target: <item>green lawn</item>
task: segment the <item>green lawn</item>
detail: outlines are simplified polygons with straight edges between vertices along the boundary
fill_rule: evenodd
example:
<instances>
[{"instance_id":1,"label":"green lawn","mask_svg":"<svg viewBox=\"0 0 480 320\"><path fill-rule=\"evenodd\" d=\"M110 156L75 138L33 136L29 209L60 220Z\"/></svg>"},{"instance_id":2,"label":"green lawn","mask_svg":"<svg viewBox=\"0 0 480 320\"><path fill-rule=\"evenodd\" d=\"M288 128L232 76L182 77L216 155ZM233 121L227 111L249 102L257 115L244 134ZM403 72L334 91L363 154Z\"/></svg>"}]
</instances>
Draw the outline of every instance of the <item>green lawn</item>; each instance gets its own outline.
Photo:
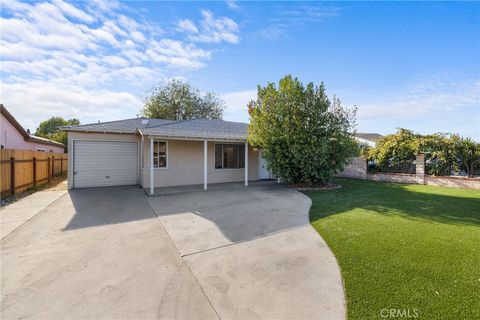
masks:
<instances>
[{"instance_id":1,"label":"green lawn","mask_svg":"<svg viewBox=\"0 0 480 320\"><path fill-rule=\"evenodd\" d=\"M382 319L382 309L410 309L410 316L417 308L418 319L480 319L480 191L413 185L409 185L345 179L336 179L344 187L337 190L315 191L306 192L313 202L310 212L310 219L313 226L326 241L338 260L341 270L346 293L348 319Z\"/></svg>"}]
</instances>

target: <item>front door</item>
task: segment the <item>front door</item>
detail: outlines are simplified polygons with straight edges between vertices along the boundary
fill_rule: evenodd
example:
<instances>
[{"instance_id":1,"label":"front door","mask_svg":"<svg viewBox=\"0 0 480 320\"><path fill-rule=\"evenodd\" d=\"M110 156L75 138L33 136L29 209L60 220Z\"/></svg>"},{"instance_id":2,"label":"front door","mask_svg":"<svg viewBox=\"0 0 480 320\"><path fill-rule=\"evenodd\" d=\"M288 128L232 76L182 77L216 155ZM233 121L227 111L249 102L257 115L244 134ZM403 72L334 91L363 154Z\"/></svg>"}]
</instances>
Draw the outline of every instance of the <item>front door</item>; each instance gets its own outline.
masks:
<instances>
[{"instance_id":1,"label":"front door","mask_svg":"<svg viewBox=\"0 0 480 320\"><path fill-rule=\"evenodd\" d=\"M259 158L258 171L258 178L261 179L271 179L271 175L269 171L267 170L265 161L262 156L263 153L262 150L259 150L259 155L258 160Z\"/></svg>"}]
</instances>

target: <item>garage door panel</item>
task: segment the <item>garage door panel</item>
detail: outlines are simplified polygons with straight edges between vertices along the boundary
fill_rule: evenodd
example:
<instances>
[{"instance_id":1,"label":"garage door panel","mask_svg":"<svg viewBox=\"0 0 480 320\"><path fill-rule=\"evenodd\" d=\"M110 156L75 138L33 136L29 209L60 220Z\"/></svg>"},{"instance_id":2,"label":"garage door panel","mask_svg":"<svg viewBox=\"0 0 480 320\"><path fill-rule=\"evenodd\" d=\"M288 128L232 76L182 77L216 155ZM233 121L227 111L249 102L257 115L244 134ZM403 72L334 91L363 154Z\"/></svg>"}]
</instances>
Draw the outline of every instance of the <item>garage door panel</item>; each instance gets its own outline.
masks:
<instances>
[{"instance_id":1,"label":"garage door panel","mask_svg":"<svg viewBox=\"0 0 480 320\"><path fill-rule=\"evenodd\" d=\"M74 146L74 188L93 187L112 186L137 184L138 147L136 142L87 141L75 141Z\"/></svg>"},{"instance_id":2,"label":"garage door panel","mask_svg":"<svg viewBox=\"0 0 480 320\"><path fill-rule=\"evenodd\" d=\"M115 170L120 169L126 169L124 170L132 169L132 164L130 163L116 163L102 164L98 162L98 159L94 159L86 161L83 159L84 163L77 165L79 166L75 166L77 171L80 170L110 170L113 165L115 169ZM97 164L93 169L88 163L88 162L93 163L97 162Z\"/></svg>"}]
</instances>

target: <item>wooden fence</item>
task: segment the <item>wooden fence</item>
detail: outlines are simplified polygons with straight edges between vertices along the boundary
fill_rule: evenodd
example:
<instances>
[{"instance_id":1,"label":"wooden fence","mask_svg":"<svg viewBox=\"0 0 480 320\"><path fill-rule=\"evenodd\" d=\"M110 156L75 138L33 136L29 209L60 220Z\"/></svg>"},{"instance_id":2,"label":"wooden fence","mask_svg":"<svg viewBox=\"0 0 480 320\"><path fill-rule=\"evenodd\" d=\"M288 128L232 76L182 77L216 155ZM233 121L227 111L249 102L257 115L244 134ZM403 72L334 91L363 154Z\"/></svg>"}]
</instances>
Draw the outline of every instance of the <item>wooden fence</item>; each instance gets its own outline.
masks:
<instances>
[{"instance_id":1,"label":"wooden fence","mask_svg":"<svg viewBox=\"0 0 480 320\"><path fill-rule=\"evenodd\" d=\"M50 182L52 176L67 172L68 164L67 154L63 153L50 153L37 151L2 149L0 152L0 191L2 196L15 193L22 192L32 187Z\"/></svg>"}]
</instances>

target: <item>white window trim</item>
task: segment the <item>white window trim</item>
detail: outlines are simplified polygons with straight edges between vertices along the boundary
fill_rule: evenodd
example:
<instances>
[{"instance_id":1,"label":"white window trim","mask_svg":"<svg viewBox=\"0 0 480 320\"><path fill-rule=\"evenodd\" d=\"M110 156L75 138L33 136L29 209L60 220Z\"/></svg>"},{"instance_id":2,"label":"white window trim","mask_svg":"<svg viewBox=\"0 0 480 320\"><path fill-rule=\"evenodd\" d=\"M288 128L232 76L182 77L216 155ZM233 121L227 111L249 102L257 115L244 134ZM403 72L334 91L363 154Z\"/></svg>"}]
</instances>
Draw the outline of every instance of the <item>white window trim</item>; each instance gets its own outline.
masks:
<instances>
[{"instance_id":1,"label":"white window trim","mask_svg":"<svg viewBox=\"0 0 480 320\"><path fill-rule=\"evenodd\" d=\"M154 167L154 170L168 170L169 168L169 145L167 140L161 140L153 139L154 144L155 146L155 142L162 142L166 143L166 167ZM150 150L151 153L150 156L153 157L153 150ZM150 165L147 167L150 168Z\"/></svg>"},{"instance_id":2,"label":"white window trim","mask_svg":"<svg viewBox=\"0 0 480 320\"><path fill-rule=\"evenodd\" d=\"M235 142L216 142L214 148L214 162L213 160L214 166L214 171L227 171L225 170L232 171L244 171L245 169L245 163L243 168L216 168L216 145L239 145L239 148L242 147L244 148L244 144L239 143ZM222 149L222 167L224 163L224 156L223 147ZM238 155L239 159L237 160L240 160L240 155ZM168 161L167 164L168 166Z\"/></svg>"}]
</instances>

